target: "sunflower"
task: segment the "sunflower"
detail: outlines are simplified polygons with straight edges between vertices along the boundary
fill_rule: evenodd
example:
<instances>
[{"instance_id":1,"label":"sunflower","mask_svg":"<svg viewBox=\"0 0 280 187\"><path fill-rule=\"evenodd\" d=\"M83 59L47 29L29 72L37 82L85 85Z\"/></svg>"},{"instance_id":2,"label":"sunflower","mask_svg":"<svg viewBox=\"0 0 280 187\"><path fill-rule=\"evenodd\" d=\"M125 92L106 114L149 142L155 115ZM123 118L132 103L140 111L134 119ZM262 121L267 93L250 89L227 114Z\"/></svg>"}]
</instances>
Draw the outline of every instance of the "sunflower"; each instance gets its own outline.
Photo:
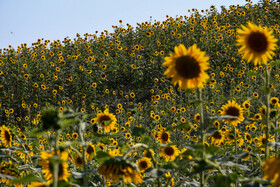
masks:
<instances>
[{"instance_id":1,"label":"sunflower","mask_svg":"<svg viewBox=\"0 0 280 187\"><path fill-rule=\"evenodd\" d=\"M279 99L276 97L271 97L270 101L271 105L276 106L278 103L279 105Z\"/></svg>"},{"instance_id":2,"label":"sunflower","mask_svg":"<svg viewBox=\"0 0 280 187\"><path fill-rule=\"evenodd\" d=\"M280 158L273 157L266 159L266 160L264 164L264 168L262 169L264 173L263 179L271 179L271 183L275 183L275 186L279 186L280 182Z\"/></svg>"},{"instance_id":3,"label":"sunflower","mask_svg":"<svg viewBox=\"0 0 280 187\"><path fill-rule=\"evenodd\" d=\"M220 143L224 143L223 142L225 138L225 137L221 130L219 130L215 131L210 137L211 137L211 143L216 146L218 146L222 144Z\"/></svg>"},{"instance_id":4,"label":"sunflower","mask_svg":"<svg viewBox=\"0 0 280 187\"><path fill-rule=\"evenodd\" d=\"M94 118L95 122L97 122L103 129L104 127L105 132L107 133L111 131L111 129L113 129L117 121L117 120L114 114L110 113L109 114L109 109L104 109L106 110L102 113L98 113L96 118Z\"/></svg>"},{"instance_id":5,"label":"sunflower","mask_svg":"<svg viewBox=\"0 0 280 187\"><path fill-rule=\"evenodd\" d=\"M174 145L170 145L166 146L162 148L161 148L159 153L161 157L165 158L165 161L171 161L175 160L175 159L180 153L179 149Z\"/></svg>"},{"instance_id":6,"label":"sunflower","mask_svg":"<svg viewBox=\"0 0 280 187\"><path fill-rule=\"evenodd\" d=\"M148 158L152 158L154 156L154 152L153 149L148 149L150 150L146 150L143 152L143 156Z\"/></svg>"},{"instance_id":7,"label":"sunflower","mask_svg":"<svg viewBox=\"0 0 280 187\"><path fill-rule=\"evenodd\" d=\"M267 27L261 27L260 25L258 26L252 23L248 23L248 25L246 28L243 24L241 29L237 29L238 36L237 37L237 46L241 46L238 52L243 55L243 59L250 61L248 62L253 61L254 65L260 64L266 64L268 60L268 59L272 59L272 56L276 55L273 51L277 48L277 46L276 42L278 41L272 34L273 30L269 31Z\"/></svg>"},{"instance_id":8,"label":"sunflower","mask_svg":"<svg viewBox=\"0 0 280 187\"><path fill-rule=\"evenodd\" d=\"M166 144L170 143L170 133L165 131L161 131L157 134L157 138L155 138L159 141L161 142L159 143Z\"/></svg>"},{"instance_id":9,"label":"sunflower","mask_svg":"<svg viewBox=\"0 0 280 187\"><path fill-rule=\"evenodd\" d=\"M151 167L151 159L146 157L142 158L138 160L137 160L136 164L137 164L139 169L140 169L141 172L143 172Z\"/></svg>"},{"instance_id":10,"label":"sunflower","mask_svg":"<svg viewBox=\"0 0 280 187\"><path fill-rule=\"evenodd\" d=\"M111 158L106 160L105 161L98 169L98 172L104 176L107 180L112 181L115 183L119 182L120 178L121 177L122 177L125 183L130 183L133 181L135 185L142 183L142 179L140 175L137 170L137 165L130 163L125 160L115 158Z\"/></svg>"},{"instance_id":11,"label":"sunflower","mask_svg":"<svg viewBox=\"0 0 280 187\"><path fill-rule=\"evenodd\" d=\"M89 159L89 160L93 158L93 157L96 153L94 145L90 143L89 142L86 150L86 158Z\"/></svg>"},{"instance_id":12,"label":"sunflower","mask_svg":"<svg viewBox=\"0 0 280 187\"><path fill-rule=\"evenodd\" d=\"M12 137L12 136L9 129L4 125L1 127L1 137L0 135L1 140L5 147L11 147Z\"/></svg>"},{"instance_id":13,"label":"sunflower","mask_svg":"<svg viewBox=\"0 0 280 187\"><path fill-rule=\"evenodd\" d=\"M205 56L205 52L201 51L197 48L196 44L192 45L188 50L183 44L178 45L180 46L175 46L174 51L176 52L173 54L171 53L169 57L165 57L164 60L163 66L168 67L164 73L168 78L172 78L172 84L176 85L178 83L179 87L183 89L187 89L202 88L204 84L209 77L204 71L210 68L208 63L209 57Z\"/></svg>"},{"instance_id":14,"label":"sunflower","mask_svg":"<svg viewBox=\"0 0 280 187\"><path fill-rule=\"evenodd\" d=\"M225 120L225 123L232 124L230 125L236 126L243 121L244 121L243 112L243 108L233 100L234 101L227 101L229 102L225 105L224 105L221 107L222 111L221 115L226 116L232 117Z\"/></svg>"},{"instance_id":15,"label":"sunflower","mask_svg":"<svg viewBox=\"0 0 280 187\"><path fill-rule=\"evenodd\" d=\"M50 161L54 155L54 152L49 152L51 153L45 152L41 152L41 158L44 160L40 162L40 165L43 167L42 172L43 173L44 173L45 178L49 184L54 180L53 170L54 168L53 164ZM68 181L68 177L71 175L68 170L68 165L66 161L68 160L68 153L64 151L65 152L58 152L58 155L60 159L58 173L58 181L63 180Z\"/></svg>"},{"instance_id":16,"label":"sunflower","mask_svg":"<svg viewBox=\"0 0 280 187\"><path fill-rule=\"evenodd\" d=\"M74 155L74 159L75 165L77 168L82 168L83 166L83 161L81 156L77 153Z\"/></svg>"}]
</instances>

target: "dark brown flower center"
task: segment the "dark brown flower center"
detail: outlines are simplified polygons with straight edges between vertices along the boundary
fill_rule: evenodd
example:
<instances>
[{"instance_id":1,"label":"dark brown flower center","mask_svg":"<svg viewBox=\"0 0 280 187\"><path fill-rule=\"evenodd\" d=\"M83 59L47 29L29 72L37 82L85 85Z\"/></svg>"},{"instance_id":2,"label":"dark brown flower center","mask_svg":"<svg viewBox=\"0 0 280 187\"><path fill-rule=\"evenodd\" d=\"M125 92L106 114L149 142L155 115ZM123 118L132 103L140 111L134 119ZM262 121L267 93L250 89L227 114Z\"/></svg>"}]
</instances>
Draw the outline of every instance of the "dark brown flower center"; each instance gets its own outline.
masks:
<instances>
[{"instance_id":1,"label":"dark brown flower center","mask_svg":"<svg viewBox=\"0 0 280 187\"><path fill-rule=\"evenodd\" d=\"M240 114L240 110L238 108L234 107L230 106L232 107L229 107L226 111L226 115L234 116L238 117Z\"/></svg>"},{"instance_id":2,"label":"dark brown flower center","mask_svg":"<svg viewBox=\"0 0 280 187\"><path fill-rule=\"evenodd\" d=\"M92 146L90 144L87 148L87 151L85 151L89 154L95 153L94 152L94 150Z\"/></svg>"},{"instance_id":3,"label":"dark brown flower center","mask_svg":"<svg viewBox=\"0 0 280 187\"><path fill-rule=\"evenodd\" d=\"M166 142L167 140L168 142L169 137L168 133L164 132L161 134L161 139Z\"/></svg>"},{"instance_id":4,"label":"dark brown flower center","mask_svg":"<svg viewBox=\"0 0 280 187\"><path fill-rule=\"evenodd\" d=\"M111 120L111 118L109 116L105 115L104 115L100 117L100 121L101 125L105 125L105 121Z\"/></svg>"},{"instance_id":5,"label":"dark brown flower center","mask_svg":"<svg viewBox=\"0 0 280 187\"><path fill-rule=\"evenodd\" d=\"M217 139L221 139L222 137L222 136L221 132L217 131L215 131L212 135L213 138Z\"/></svg>"},{"instance_id":6,"label":"dark brown flower center","mask_svg":"<svg viewBox=\"0 0 280 187\"><path fill-rule=\"evenodd\" d=\"M77 157L76 161L78 164L82 164L83 162L81 157L79 157L81 156Z\"/></svg>"},{"instance_id":7,"label":"dark brown flower center","mask_svg":"<svg viewBox=\"0 0 280 187\"><path fill-rule=\"evenodd\" d=\"M5 137L6 141L10 142L11 135L10 134L8 131L5 131Z\"/></svg>"},{"instance_id":8,"label":"dark brown flower center","mask_svg":"<svg viewBox=\"0 0 280 187\"><path fill-rule=\"evenodd\" d=\"M201 71L201 69L198 63L195 58L194 58L190 56L182 56L178 58L177 58L175 62L175 68L179 75L186 79L188 79L197 78L199 75Z\"/></svg>"},{"instance_id":9,"label":"dark brown flower center","mask_svg":"<svg viewBox=\"0 0 280 187\"><path fill-rule=\"evenodd\" d=\"M268 41L266 37L263 33L257 32L253 32L249 35L248 40L248 44L250 48L251 49L255 52L259 53L263 53L266 52L268 45Z\"/></svg>"},{"instance_id":10,"label":"dark brown flower center","mask_svg":"<svg viewBox=\"0 0 280 187\"><path fill-rule=\"evenodd\" d=\"M164 153L169 156L170 156L174 155L174 151L175 152L173 148L171 147L168 147L164 148Z\"/></svg>"},{"instance_id":11,"label":"dark brown flower center","mask_svg":"<svg viewBox=\"0 0 280 187\"><path fill-rule=\"evenodd\" d=\"M141 161L139 164L140 168L146 169L148 165L146 161Z\"/></svg>"}]
</instances>

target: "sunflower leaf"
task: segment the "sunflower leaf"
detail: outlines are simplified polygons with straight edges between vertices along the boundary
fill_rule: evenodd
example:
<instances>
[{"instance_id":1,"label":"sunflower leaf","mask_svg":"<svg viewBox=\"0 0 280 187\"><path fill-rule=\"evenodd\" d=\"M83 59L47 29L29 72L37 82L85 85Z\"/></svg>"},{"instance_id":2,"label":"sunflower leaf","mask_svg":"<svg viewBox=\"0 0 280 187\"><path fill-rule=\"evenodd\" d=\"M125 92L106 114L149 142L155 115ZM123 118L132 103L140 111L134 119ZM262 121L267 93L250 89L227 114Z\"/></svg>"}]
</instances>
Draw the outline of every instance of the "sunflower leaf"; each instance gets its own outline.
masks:
<instances>
[{"instance_id":1,"label":"sunflower leaf","mask_svg":"<svg viewBox=\"0 0 280 187\"><path fill-rule=\"evenodd\" d=\"M270 63L271 66L279 66L280 64L280 60L278 59L275 61Z\"/></svg>"},{"instance_id":2,"label":"sunflower leaf","mask_svg":"<svg viewBox=\"0 0 280 187\"><path fill-rule=\"evenodd\" d=\"M188 129L192 127L189 123L182 123L182 124L174 126L168 127L167 130L180 129Z\"/></svg>"},{"instance_id":3,"label":"sunflower leaf","mask_svg":"<svg viewBox=\"0 0 280 187\"><path fill-rule=\"evenodd\" d=\"M148 169L145 173L146 175L154 177L159 177L168 172L168 170L164 169Z\"/></svg>"},{"instance_id":4,"label":"sunflower leaf","mask_svg":"<svg viewBox=\"0 0 280 187\"><path fill-rule=\"evenodd\" d=\"M134 127L132 130L132 135L135 136L141 136L147 133L148 132L147 128L141 127Z\"/></svg>"},{"instance_id":5,"label":"sunflower leaf","mask_svg":"<svg viewBox=\"0 0 280 187\"><path fill-rule=\"evenodd\" d=\"M103 151L99 151L96 153L96 157L95 157L97 161L101 164L106 160L110 158L111 156L107 153Z\"/></svg>"},{"instance_id":6,"label":"sunflower leaf","mask_svg":"<svg viewBox=\"0 0 280 187\"><path fill-rule=\"evenodd\" d=\"M31 182L44 182L44 180L38 177L33 174L28 174L30 175L27 175L23 177L18 179L14 179L11 183L12 184L19 184Z\"/></svg>"}]
</instances>

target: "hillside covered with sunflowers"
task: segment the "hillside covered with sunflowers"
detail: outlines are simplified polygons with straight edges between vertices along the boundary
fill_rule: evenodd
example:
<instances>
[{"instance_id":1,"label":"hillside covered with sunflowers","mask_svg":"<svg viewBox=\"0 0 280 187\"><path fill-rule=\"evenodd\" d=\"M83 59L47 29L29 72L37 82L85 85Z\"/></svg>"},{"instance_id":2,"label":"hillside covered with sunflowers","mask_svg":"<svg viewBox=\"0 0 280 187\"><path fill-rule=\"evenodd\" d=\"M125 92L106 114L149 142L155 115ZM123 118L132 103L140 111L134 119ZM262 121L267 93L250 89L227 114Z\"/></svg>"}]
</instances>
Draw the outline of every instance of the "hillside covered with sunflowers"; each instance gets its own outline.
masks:
<instances>
[{"instance_id":1,"label":"hillside covered with sunflowers","mask_svg":"<svg viewBox=\"0 0 280 187\"><path fill-rule=\"evenodd\" d=\"M256 3L246 0L246 6L233 5L229 7L222 7L219 12L214 5L205 10L189 9L190 16L166 17L165 21L152 20L139 23L134 27L119 20L119 26L113 26L114 32L110 33L106 30L100 33L78 35L73 39L65 38L61 40L52 41L39 39L29 47L25 43L15 49L11 46L0 51L0 186L29 186L34 187L57 186L141 186L145 187L190 186L280 186L279 123L280 105L279 101L280 63L279 37L280 33L279 23L280 13L279 2L274 0L262 0Z\"/></svg>"}]
</instances>

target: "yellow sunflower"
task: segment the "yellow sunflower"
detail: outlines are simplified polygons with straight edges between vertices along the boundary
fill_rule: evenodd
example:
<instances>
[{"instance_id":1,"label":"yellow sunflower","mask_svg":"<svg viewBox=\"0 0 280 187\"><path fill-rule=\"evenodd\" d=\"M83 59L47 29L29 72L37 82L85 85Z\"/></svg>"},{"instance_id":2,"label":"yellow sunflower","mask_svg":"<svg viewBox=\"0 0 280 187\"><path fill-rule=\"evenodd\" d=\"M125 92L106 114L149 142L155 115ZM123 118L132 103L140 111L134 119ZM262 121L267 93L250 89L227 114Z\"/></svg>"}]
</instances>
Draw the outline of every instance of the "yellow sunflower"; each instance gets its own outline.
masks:
<instances>
[{"instance_id":1,"label":"yellow sunflower","mask_svg":"<svg viewBox=\"0 0 280 187\"><path fill-rule=\"evenodd\" d=\"M230 125L236 126L240 123L245 119L243 115L243 108L233 100L234 101L227 101L229 102L221 107L222 110L221 115L230 117L227 119L225 119L225 123L232 124Z\"/></svg>"},{"instance_id":2,"label":"yellow sunflower","mask_svg":"<svg viewBox=\"0 0 280 187\"><path fill-rule=\"evenodd\" d=\"M125 183L130 183L133 181L135 185L142 183L142 178L138 171L137 172L137 167L135 164L131 163L129 163L125 160L115 158L111 158L107 160L98 168L98 172L103 175L106 179L115 183L119 182L121 176L121 179L122 177Z\"/></svg>"},{"instance_id":3,"label":"yellow sunflower","mask_svg":"<svg viewBox=\"0 0 280 187\"><path fill-rule=\"evenodd\" d=\"M263 179L271 179L271 183L275 183L275 186L279 186L280 182L280 158L272 157L270 158L269 158L265 161L263 170L264 174Z\"/></svg>"},{"instance_id":4,"label":"yellow sunflower","mask_svg":"<svg viewBox=\"0 0 280 187\"><path fill-rule=\"evenodd\" d=\"M95 122L96 122L103 128L106 133L110 132L114 127L117 121L116 116L114 114L110 113L109 114L109 109L104 109L106 110L102 113L98 113L96 118L94 118Z\"/></svg>"},{"instance_id":5,"label":"yellow sunflower","mask_svg":"<svg viewBox=\"0 0 280 187\"><path fill-rule=\"evenodd\" d=\"M137 164L140 171L143 172L151 167L151 159L146 157L145 157L143 158L142 158L138 160L137 160L136 164Z\"/></svg>"},{"instance_id":6,"label":"yellow sunflower","mask_svg":"<svg viewBox=\"0 0 280 187\"><path fill-rule=\"evenodd\" d=\"M208 64L209 57L205 56L205 52L199 50L196 44L193 45L187 49L183 44L178 45L180 46L175 46L174 51L176 52L173 54L171 53L169 57L164 58L165 62L162 65L169 68L163 73L169 78L172 78L172 84L178 84L181 89L190 89L201 88L205 85L203 85L209 77L207 73L204 72L209 68L209 62Z\"/></svg>"},{"instance_id":7,"label":"yellow sunflower","mask_svg":"<svg viewBox=\"0 0 280 187\"><path fill-rule=\"evenodd\" d=\"M157 134L157 138L156 138L159 142L163 144L167 144L170 143L170 133L165 131L161 131Z\"/></svg>"},{"instance_id":8,"label":"yellow sunflower","mask_svg":"<svg viewBox=\"0 0 280 187\"><path fill-rule=\"evenodd\" d=\"M164 161L172 161L176 159L176 158L180 153L179 149L174 145L168 145L170 146L166 146L162 148L161 148L159 153L161 157L162 157L166 160Z\"/></svg>"},{"instance_id":9,"label":"yellow sunflower","mask_svg":"<svg viewBox=\"0 0 280 187\"><path fill-rule=\"evenodd\" d=\"M75 165L77 168L82 168L83 166L83 161L81 156L77 153L74 155L74 159Z\"/></svg>"},{"instance_id":10,"label":"yellow sunflower","mask_svg":"<svg viewBox=\"0 0 280 187\"><path fill-rule=\"evenodd\" d=\"M1 127L1 137L0 135L1 140L5 147L11 147L12 140L12 136L9 129L4 125Z\"/></svg>"},{"instance_id":11,"label":"yellow sunflower","mask_svg":"<svg viewBox=\"0 0 280 187\"><path fill-rule=\"evenodd\" d=\"M45 152L41 152L41 158L44 160L40 162L40 165L43 167L42 172L42 174L43 172L46 180L47 180L48 184L52 183L54 179L53 169L53 165L50 161L50 159L54 156L54 152L49 152L51 153ZM58 177L58 181L63 180L67 181L68 183L68 177L71 175L68 170L68 165L66 161L68 160L68 153L64 151L65 152L59 152L58 154L60 158L61 162L59 164Z\"/></svg>"},{"instance_id":12,"label":"yellow sunflower","mask_svg":"<svg viewBox=\"0 0 280 187\"><path fill-rule=\"evenodd\" d=\"M95 154L96 156L95 146L93 144L89 143L88 144L86 151L86 157L88 160L92 159Z\"/></svg>"},{"instance_id":13,"label":"yellow sunflower","mask_svg":"<svg viewBox=\"0 0 280 187\"><path fill-rule=\"evenodd\" d=\"M221 145L224 141L225 137L221 130L219 130L215 131L210 137L211 137L211 142L213 145L217 146Z\"/></svg>"},{"instance_id":14,"label":"yellow sunflower","mask_svg":"<svg viewBox=\"0 0 280 187\"><path fill-rule=\"evenodd\" d=\"M239 50L239 53L243 55L243 59L250 61L248 62L253 61L254 65L260 64L266 64L268 60L273 58L271 57L275 55L274 51L277 47L276 41L277 42L278 41L272 34L273 31L268 29L267 27L262 27L249 22L247 27L243 25L242 24L242 29L237 29L238 36L237 37L237 46L241 46Z\"/></svg>"}]
</instances>

